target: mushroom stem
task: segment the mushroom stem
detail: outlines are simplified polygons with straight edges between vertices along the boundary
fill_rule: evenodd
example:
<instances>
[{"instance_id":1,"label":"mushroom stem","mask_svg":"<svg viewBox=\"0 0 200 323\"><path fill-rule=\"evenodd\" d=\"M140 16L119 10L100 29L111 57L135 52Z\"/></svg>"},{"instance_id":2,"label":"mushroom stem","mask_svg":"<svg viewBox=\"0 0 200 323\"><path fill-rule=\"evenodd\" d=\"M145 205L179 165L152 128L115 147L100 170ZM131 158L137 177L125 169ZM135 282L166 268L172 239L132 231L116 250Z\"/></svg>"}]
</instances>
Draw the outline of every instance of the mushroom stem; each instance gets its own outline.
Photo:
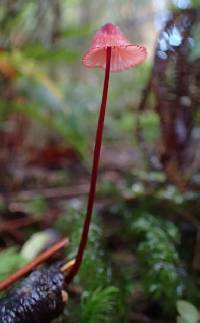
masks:
<instances>
[{"instance_id":1,"label":"mushroom stem","mask_svg":"<svg viewBox=\"0 0 200 323\"><path fill-rule=\"evenodd\" d=\"M67 274L66 281L69 283L78 272L82 262L84 251L86 247L91 220L94 203L96 188L96 186L98 171L99 162L101 150L104 124L106 108L109 81L110 75L111 53L111 47L107 47L106 52L106 65L105 72L104 85L100 110L96 134L95 144L93 156L93 163L90 183L90 187L88 199L86 216L82 233L81 239L79 245L78 252L76 258L75 263L68 275Z\"/></svg>"}]
</instances>

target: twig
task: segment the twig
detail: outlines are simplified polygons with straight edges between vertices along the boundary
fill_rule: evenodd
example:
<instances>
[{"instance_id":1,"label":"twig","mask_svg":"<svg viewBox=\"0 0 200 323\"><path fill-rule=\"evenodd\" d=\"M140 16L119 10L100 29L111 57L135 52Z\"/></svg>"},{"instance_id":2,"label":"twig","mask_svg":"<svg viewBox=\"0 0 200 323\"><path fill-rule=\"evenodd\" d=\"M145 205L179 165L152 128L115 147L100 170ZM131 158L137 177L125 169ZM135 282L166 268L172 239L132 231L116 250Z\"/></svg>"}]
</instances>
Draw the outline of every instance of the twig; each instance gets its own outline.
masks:
<instances>
[{"instance_id":1,"label":"twig","mask_svg":"<svg viewBox=\"0 0 200 323\"><path fill-rule=\"evenodd\" d=\"M61 272L63 272L65 275L66 277L68 274L72 269L75 263L75 259L73 259L71 260L66 263L60 268Z\"/></svg>"},{"instance_id":2,"label":"twig","mask_svg":"<svg viewBox=\"0 0 200 323\"><path fill-rule=\"evenodd\" d=\"M26 227L33 224L37 223L38 221L37 219L29 218L21 218L19 219L11 220L0 224L0 232L5 231L12 231L17 229Z\"/></svg>"},{"instance_id":3,"label":"twig","mask_svg":"<svg viewBox=\"0 0 200 323\"><path fill-rule=\"evenodd\" d=\"M7 288L12 284L18 280L22 277L30 272L36 267L47 260L59 250L65 246L66 246L69 244L69 240L66 238L63 239L45 251L29 263L25 265L17 271L9 276L7 278L0 282L0 291L1 291Z\"/></svg>"},{"instance_id":4,"label":"twig","mask_svg":"<svg viewBox=\"0 0 200 323\"><path fill-rule=\"evenodd\" d=\"M72 198L78 196L86 195L88 193L89 185L87 184L81 184L70 188L69 190L63 187L58 187L48 188L36 190L30 190L20 191L17 195L15 192L15 201L28 201L39 196L43 196L43 197L48 199L65 198Z\"/></svg>"}]
</instances>

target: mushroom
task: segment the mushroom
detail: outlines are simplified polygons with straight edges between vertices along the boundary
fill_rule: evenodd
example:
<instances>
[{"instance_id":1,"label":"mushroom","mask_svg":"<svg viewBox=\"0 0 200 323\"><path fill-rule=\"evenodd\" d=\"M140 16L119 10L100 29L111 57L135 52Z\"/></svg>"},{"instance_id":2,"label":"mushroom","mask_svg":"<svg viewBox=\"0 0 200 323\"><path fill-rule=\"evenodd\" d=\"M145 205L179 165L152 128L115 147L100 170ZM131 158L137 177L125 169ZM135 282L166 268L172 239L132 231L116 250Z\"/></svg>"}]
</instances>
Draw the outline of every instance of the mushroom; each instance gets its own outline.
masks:
<instances>
[{"instance_id":1,"label":"mushroom","mask_svg":"<svg viewBox=\"0 0 200 323\"><path fill-rule=\"evenodd\" d=\"M67 281L70 282L79 270L83 257L84 251L86 247L91 219L94 203L96 188L96 184L98 172L98 168L101 149L105 115L107 99L110 71L115 72L123 71L141 63L145 60L147 53L145 47L133 44L126 38L119 28L119 27L111 23L107 23L97 32L92 41L91 47L83 57L82 62L84 66L91 68L95 67L105 69L105 74L103 92L97 128L93 158L93 163L90 184L90 189L88 199L86 216L82 234L76 258L75 262L67 277Z\"/></svg>"}]
</instances>

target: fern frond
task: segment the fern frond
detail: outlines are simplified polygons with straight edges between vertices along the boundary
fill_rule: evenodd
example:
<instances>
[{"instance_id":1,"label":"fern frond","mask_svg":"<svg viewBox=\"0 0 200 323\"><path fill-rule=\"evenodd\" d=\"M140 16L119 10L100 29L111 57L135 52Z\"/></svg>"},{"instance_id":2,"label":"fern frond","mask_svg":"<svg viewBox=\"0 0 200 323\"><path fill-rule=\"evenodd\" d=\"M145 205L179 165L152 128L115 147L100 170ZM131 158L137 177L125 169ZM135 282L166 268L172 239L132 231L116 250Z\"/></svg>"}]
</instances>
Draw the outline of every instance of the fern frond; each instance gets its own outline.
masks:
<instances>
[{"instance_id":1,"label":"fern frond","mask_svg":"<svg viewBox=\"0 0 200 323\"><path fill-rule=\"evenodd\" d=\"M176 247L180 240L180 237L178 229L172 222L154 217L150 214L141 214L140 218L133 222L132 227L133 231L142 238L138 246L137 252L141 265L141 275L146 293L156 300L162 300L162 304L166 309L175 308L175 306L177 299L183 296L185 289L184 279L186 274L182 267L178 252Z\"/></svg>"},{"instance_id":2,"label":"fern frond","mask_svg":"<svg viewBox=\"0 0 200 323\"><path fill-rule=\"evenodd\" d=\"M96 323L111 322L112 320L112 316L116 307L117 303L118 294L119 290L112 286L110 286L104 289L97 288L94 292L90 293L85 292L83 295L82 304L81 323Z\"/></svg>"}]
</instances>

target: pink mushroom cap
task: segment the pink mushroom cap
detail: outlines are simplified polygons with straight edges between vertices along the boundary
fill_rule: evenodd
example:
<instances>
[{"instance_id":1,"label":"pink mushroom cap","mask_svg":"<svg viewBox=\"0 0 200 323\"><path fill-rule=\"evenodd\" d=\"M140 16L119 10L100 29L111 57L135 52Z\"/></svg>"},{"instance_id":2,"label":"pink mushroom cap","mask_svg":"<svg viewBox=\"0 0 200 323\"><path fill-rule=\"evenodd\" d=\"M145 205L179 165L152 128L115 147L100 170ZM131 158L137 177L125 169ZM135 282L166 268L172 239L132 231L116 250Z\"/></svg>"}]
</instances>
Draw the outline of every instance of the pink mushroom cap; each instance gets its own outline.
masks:
<instances>
[{"instance_id":1,"label":"pink mushroom cap","mask_svg":"<svg viewBox=\"0 0 200 323\"><path fill-rule=\"evenodd\" d=\"M107 23L96 33L92 40L92 43L90 48L83 57L82 61L84 66L92 68L93 67L101 68L105 69L106 65L106 51L107 47L112 47L111 57L111 61L110 70L113 72L117 72L125 70L135 66L142 63L145 59L147 55L146 48L142 46L133 44L129 41L121 31L118 26L111 23Z\"/></svg>"}]
</instances>

